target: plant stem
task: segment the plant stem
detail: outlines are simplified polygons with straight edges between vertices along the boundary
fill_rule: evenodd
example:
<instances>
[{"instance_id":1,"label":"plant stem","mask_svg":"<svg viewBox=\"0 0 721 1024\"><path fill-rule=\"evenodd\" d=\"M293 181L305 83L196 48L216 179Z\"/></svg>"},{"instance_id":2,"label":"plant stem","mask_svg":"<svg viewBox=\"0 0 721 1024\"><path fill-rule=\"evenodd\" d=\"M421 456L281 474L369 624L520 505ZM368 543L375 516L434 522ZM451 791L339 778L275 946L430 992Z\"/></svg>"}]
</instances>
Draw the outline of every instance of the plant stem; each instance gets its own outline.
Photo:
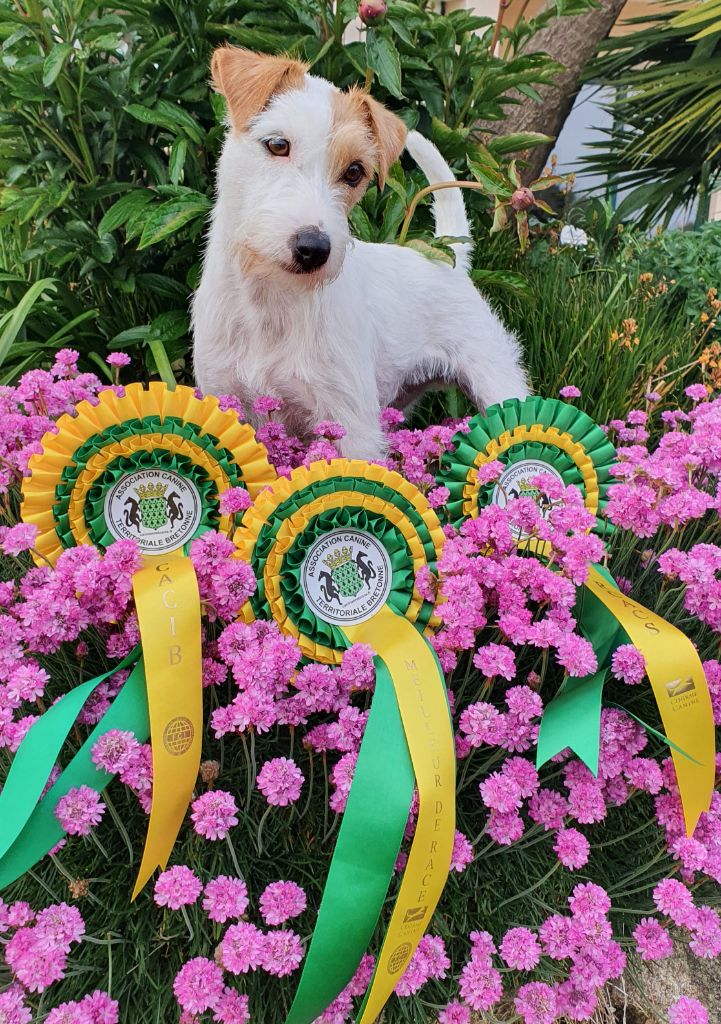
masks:
<instances>
[{"instance_id":1,"label":"plant stem","mask_svg":"<svg viewBox=\"0 0 721 1024\"><path fill-rule=\"evenodd\" d=\"M451 182L445 182L432 184L425 187L418 192L413 198L409 206L404 220L402 225L397 244L404 245L411 222L418 205L426 196L436 191L451 188L467 188L473 190L485 191L484 186L478 182L465 180L458 180Z\"/></svg>"}]
</instances>

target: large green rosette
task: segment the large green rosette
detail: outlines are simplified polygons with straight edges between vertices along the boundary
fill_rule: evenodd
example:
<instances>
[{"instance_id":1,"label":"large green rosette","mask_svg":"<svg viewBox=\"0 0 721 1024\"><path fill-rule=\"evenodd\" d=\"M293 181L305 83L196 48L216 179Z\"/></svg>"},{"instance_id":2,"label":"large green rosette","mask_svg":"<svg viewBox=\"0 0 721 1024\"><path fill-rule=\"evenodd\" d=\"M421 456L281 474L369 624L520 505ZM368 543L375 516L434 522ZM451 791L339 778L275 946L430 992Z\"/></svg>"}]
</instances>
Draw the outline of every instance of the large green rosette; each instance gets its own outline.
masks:
<instances>
[{"instance_id":1,"label":"large green rosette","mask_svg":"<svg viewBox=\"0 0 721 1024\"><path fill-rule=\"evenodd\" d=\"M435 624L432 605L420 595L415 585L415 572L424 567L434 567L443 543L442 528L424 496L402 477L379 466L340 459L297 470L258 497L235 536L239 556L253 565L259 588L244 610L244 619L273 618L284 632L296 638L306 658L337 665L358 628L342 618L348 608L370 626L377 621L379 607L385 614L384 647L374 642L372 628L366 640L388 657L396 634L417 630L428 634ZM309 950L287 1024L311 1024L348 984L371 941L388 890L412 800L418 739L410 739L396 674L382 657L375 657L376 684L365 732ZM386 999L379 986L391 975L379 967L359 1017L364 1023ZM435 675L447 713L442 675L433 654L430 684Z\"/></svg>"},{"instance_id":2,"label":"large green rosette","mask_svg":"<svg viewBox=\"0 0 721 1024\"><path fill-rule=\"evenodd\" d=\"M211 528L229 534L234 522L220 511L220 496L229 488L243 485L253 497L276 477L263 446L255 440L254 431L212 397L202 399L190 388L169 389L156 382L145 388L138 384L102 391L94 402L80 402L72 415L64 415L42 440L42 451L29 461L30 475L23 484L23 519L39 528L35 549L38 564L55 563L65 550L84 544L104 549L117 540L135 540L146 563L132 579L145 653L140 646L120 664L66 693L32 726L17 752L0 797L0 886L6 885L28 869L62 838L63 833L53 813L59 799L72 788L84 784L101 791L110 779L92 763L90 740L70 759L55 785L43 796L43 791L81 710L101 683L122 669L129 669L128 678L93 734L92 741L111 729L129 729L142 742L152 733L155 770L162 733L161 686L150 669L151 656L163 640L162 625L179 630L172 643L188 655L173 712L182 717L184 703L193 707L195 733L199 736L202 719L200 657L200 611L195 578L185 554L192 540ZM173 771L179 781L181 764L192 790L196 750L173 751ZM166 600L157 584L177 588L158 614L155 605ZM173 577L156 573L162 563ZM148 591L147 572L156 572Z\"/></svg>"},{"instance_id":3,"label":"large green rosette","mask_svg":"<svg viewBox=\"0 0 721 1024\"><path fill-rule=\"evenodd\" d=\"M574 485L582 492L586 506L597 518L597 531L603 534L610 530L602 515L607 502L607 488L612 481L610 470L616 461L615 449L601 429L584 412L563 401L532 396L522 401L515 399L490 407L485 415L479 414L470 420L468 432L458 432L454 438L454 450L443 457L437 480L449 489L448 511L451 523L458 526L464 519L476 517L479 509L492 502L504 505L508 497L528 496L536 497L529 479L547 471L567 485ZM496 459L504 465L504 471L498 483L482 484L478 482L478 467Z\"/></svg>"},{"instance_id":4,"label":"large green rosette","mask_svg":"<svg viewBox=\"0 0 721 1024\"><path fill-rule=\"evenodd\" d=\"M437 624L433 616L433 605L422 597L415 586L415 575L422 567L433 567L444 540L440 524L421 493L396 473L365 462L338 459L330 463L316 463L306 470L295 470L292 482L279 480L272 489L259 495L235 537L239 555L250 563L259 582L256 592L242 612L246 622L258 618L275 618L287 633L297 638L304 655L315 660L338 665L347 644L340 627L317 616L304 598L298 575L308 549L318 538L335 529L355 529L373 535L386 551L391 567L387 602L394 611L410 619L420 630L430 633Z\"/></svg>"}]
</instances>

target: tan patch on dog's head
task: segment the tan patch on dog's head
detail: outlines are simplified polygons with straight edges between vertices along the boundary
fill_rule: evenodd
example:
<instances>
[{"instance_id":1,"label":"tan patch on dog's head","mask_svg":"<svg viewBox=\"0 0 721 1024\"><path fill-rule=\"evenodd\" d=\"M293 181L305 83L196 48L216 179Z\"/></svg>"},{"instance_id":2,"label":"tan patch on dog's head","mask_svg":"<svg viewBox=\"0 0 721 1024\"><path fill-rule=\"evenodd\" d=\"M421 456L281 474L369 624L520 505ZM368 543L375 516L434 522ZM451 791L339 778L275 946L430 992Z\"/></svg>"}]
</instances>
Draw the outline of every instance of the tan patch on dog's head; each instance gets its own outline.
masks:
<instances>
[{"instance_id":1,"label":"tan patch on dog's head","mask_svg":"<svg viewBox=\"0 0 721 1024\"><path fill-rule=\"evenodd\" d=\"M329 166L331 180L341 180L348 167L354 163L362 164L366 173L364 179L355 188L347 186L349 208L360 199L370 180L372 171L377 169L379 188L383 187L388 169L399 156L405 145L407 129L399 118L360 89L354 88L346 92L334 93L332 101L332 127L329 148Z\"/></svg>"},{"instance_id":2,"label":"tan patch on dog's head","mask_svg":"<svg viewBox=\"0 0 721 1024\"><path fill-rule=\"evenodd\" d=\"M223 46L214 51L211 61L211 75L214 89L225 97L229 114L234 131L239 132L245 129L251 119L265 108L274 95L295 88L301 88L308 68L302 62L287 58L254 53L241 47Z\"/></svg>"}]
</instances>

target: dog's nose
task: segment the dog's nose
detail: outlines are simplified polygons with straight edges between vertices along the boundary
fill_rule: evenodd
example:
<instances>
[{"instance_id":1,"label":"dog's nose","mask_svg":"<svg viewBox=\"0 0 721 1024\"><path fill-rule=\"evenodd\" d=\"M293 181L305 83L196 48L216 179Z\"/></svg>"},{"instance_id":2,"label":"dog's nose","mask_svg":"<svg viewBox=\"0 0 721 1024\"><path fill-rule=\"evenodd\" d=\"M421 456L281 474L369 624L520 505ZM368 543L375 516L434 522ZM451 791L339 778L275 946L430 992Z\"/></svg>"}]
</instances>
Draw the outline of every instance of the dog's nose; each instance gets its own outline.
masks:
<instances>
[{"instance_id":1,"label":"dog's nose","mask_svg":"<svg viewBox=\"0 0 721 1024\"><path fill-rule=\"evenodd\" d=\"M307 227L299 230L294 237L292 245L293 256L297 268L302 272L310 272L323 266L328 260L331 249L331 241L328 235L316 227Z\"/></svg>"}]
</instances>

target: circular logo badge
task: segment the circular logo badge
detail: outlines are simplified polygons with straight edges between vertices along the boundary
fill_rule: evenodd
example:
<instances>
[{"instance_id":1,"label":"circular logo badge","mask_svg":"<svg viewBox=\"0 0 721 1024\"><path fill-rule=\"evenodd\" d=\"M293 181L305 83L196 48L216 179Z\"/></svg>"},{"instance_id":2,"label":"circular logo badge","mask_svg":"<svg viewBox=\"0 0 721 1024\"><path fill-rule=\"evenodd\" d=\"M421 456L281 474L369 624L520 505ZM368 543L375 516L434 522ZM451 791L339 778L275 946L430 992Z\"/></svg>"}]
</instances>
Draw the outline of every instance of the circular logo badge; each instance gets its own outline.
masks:
<instances>
[{"instance_id":1,"label":"circular logo badge","mask_svg":"<svg viewBox=\"0 0 721 1024\"><path fill-rule=\"evenodd\" d=\"M537 503L545 519L553 507L553 503L536 487L532 485L532 480L542 474L547 474L563 483L563 479L558 471L547 463L539 460L527 459L509 465L503 472L493 490L490 501L504 509L510 499L525 497L530 498ZM520 539L525 539L525 532Z\"/></svg>"},{"instance_id":2,"label":"circular logo badge","mask_svg":"<svg viewBox=\"0 0 721 1024\"><path fill-rule=\"evenodd\" d=\"M326 622L340 624L356 624L367 620L386 602L391 586L391 567L389 558L383 546L369 533L353 530L336 530L327 534L314 543L306 556L301 569L301 584L307 604L319 618Z\"/></svg>"},{"instance_id":3,"label":"circular logo badge","mask_svg":"<svg viewBox=\"0 0 721 1024\"><path fill-rule=\"evenodd\" d=\"M192 722L186 717L182 716L173 718L167 723L163 732L163 743L167 752L174 756L179 756L187 752L191 746L194 735L194 728Z\"/></svg>"},{"instance_id":4,"label":"circular logo badge","mask_svg":"<svg viewBox=\"0 0 721 1024\"><path fill-rule=\"evenodd\" d=\"M405 965L411 951L411 945L408 943L403 943L396 948L389 959L387 969L389 974L397 974Z\"/></svg>"},{"instance_id":5,"label":"circular logo badge","mask_svg":"<svg viewBox=\"0 0 721 1024\"><path fill-rule=\"evenodd\" d=\"M180 548L193 537L201 518L201 502L199 492L193 483L175 473L159 469L148 469L134 472L124 477L110 489L105 499L104 510L106 524L110 533L118 540L136 540L143 554L162 554Z\"/></svg>"}]
</instances>

